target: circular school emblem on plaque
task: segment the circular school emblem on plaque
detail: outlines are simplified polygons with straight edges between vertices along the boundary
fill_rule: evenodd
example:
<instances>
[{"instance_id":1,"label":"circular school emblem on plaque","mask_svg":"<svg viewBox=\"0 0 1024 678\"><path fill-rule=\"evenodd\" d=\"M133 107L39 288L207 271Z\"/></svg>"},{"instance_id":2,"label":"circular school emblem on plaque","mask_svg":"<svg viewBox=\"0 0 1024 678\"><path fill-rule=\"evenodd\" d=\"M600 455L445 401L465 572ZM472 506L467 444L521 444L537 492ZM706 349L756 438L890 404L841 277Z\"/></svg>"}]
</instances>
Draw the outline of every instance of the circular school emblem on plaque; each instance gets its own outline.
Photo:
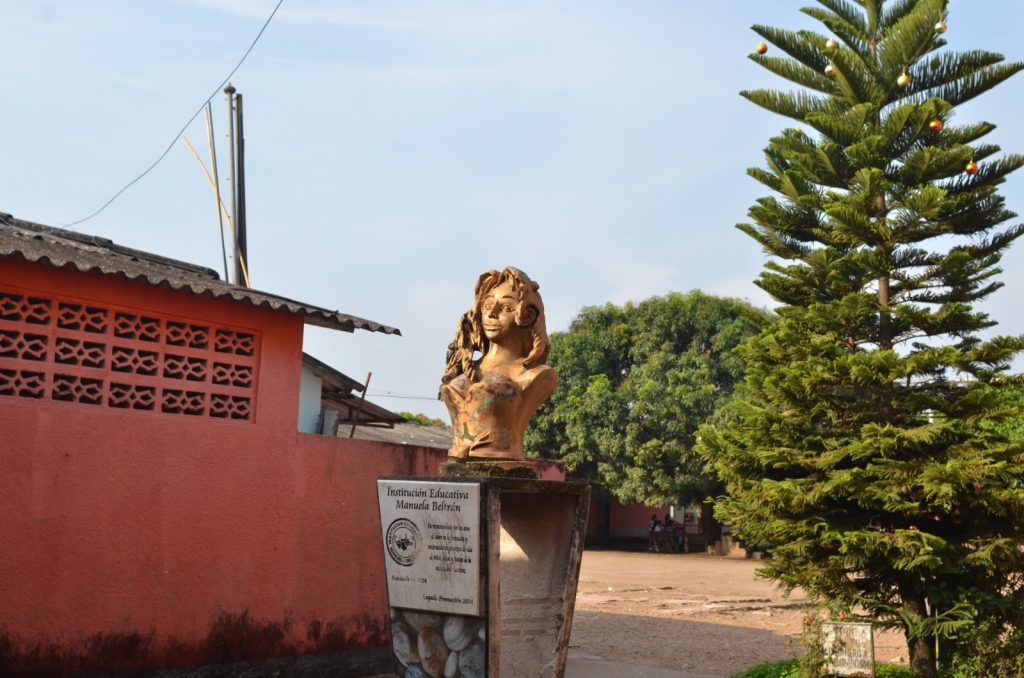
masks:
<instances>
[{"instance_id":1,"label":"circular school emblem on plaque","mask_svg":"<svg viewBox=\"0 0 1024 678\"><path fill-rule=\"evenodd\" d=\"M385 544L389 555L393 561L402 566L409 566L414 562L421 539L421 534L416 524L405 518L398 518L389 525L385 538Z\"/></svg>"}]
</instances>

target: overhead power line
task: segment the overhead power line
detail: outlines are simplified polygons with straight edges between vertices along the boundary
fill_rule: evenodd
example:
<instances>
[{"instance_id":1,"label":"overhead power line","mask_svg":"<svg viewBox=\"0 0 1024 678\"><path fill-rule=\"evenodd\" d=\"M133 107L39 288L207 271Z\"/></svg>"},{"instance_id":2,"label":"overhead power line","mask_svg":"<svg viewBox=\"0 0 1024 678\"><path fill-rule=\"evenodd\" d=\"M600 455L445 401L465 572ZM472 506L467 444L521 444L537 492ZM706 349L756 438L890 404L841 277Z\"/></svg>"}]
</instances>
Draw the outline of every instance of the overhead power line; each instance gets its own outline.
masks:
<instances>
[{"instance_id":1,"label":"overhead power line","mask_svg":"<svg viewBox=\"0 0 1024 678\"><path fill-rule=\"evenodd\" d=\"M369 397L382 398L414 399L412 400L424 400L437 401L439 397L433 396L434 397L405 395L398 395L387 393L371 393L366 395Z\"/></svg>"},{"instance_id":2,"label":"overhead power line","mask_svg":"<svg viewBox=\"0 0 1024 678\"><path fill-rule=\"evenodd\" d=\"M128 189L143 178L163 160L188 128L204 109L207 104L218 94L246 60L278 11L284 0L279 0L274 8L241 58L230 72L199 107L196 111L181 128L158 158L141 173L116 192L110 199L94 212L83 218L65 225L67 227L75 226L91 219L101 213Z\"/></svg>"}]
</instances>

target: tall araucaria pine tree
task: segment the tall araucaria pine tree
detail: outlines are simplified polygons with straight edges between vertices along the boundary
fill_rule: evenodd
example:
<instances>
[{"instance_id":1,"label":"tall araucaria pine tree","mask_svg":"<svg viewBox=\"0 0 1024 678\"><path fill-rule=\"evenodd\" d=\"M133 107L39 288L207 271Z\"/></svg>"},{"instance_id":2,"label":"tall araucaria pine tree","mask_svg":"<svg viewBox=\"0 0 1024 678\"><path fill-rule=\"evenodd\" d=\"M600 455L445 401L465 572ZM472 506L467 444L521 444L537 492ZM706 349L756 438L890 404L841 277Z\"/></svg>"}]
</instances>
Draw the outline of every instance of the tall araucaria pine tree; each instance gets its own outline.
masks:
<instances>
[{"instance_id":1,"label":"tall araucaria pine tree","mask_svg":"<svg viewBox=\"0 0 1024 678\"><path fill-rule=\"evenodd\" d=\"M1024 337L979 338L995 322L974 306L1001 286L996 279L1001 254L1023 233L996 188L1024 162L1024 155L1005 155L983 138L995 128L989 122L955 123L955 109L1024 69L993 52L944 50L948 0L818 0L819 6L802 10L825 26L820 32L753 26L771 48L751 59L801 88L793 91L758 90L741 93L751 102L798 122L768 142L766 166L748 172L772 192L749 209L750 222L738 225L771 256L757 283L780 303L780 321L742 347L747 373L738 395L713 424L702 427L699 449L725 481L728 495L718 502L717 511L747 543L773 545L775 554L762 571L788 588L801 587L843 612L905 630L913 668L925 676L936 675L936 645L956 651L958 638L976 621L1003 620L1023 599L1024 555L1018 545L1024 537L1024 449L993 424L1016 414L999 392L1015 379L1006 375L1012 360L1024 347Z\"/></svg>"}]
</instances>

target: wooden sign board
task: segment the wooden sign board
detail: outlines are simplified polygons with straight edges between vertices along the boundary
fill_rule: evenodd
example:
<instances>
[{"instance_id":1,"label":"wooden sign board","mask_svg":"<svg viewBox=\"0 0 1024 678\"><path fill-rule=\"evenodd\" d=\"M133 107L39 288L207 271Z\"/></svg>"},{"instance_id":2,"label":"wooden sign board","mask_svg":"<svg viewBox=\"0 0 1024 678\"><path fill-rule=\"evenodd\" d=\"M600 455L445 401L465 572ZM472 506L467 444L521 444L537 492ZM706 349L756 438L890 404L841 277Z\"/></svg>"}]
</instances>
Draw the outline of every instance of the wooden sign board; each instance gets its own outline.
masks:
<instances>
[{"instance_id":1,"label":"wooden sign board","mask_svg":"<svg viewBox=\"0 0 1024 678\"><path fill-rule=\"evenodd\" d=\"M874 678L874 651L872 625L868 623L834 623L822 623L823 642L826 666L829 675L847 678Z\"/></svg>"},{"instance_id":2,"label":"wooden sign board","mask_svg":"<svg viewBox=\"0 0 1024 678\"><path fill-rule=\"evenodd\" d=\"M379 479L378 498L389 599L391 607L474 616L482 616L484 608L481 591L481 559L487 556L481 550L481 486L479 482L451 482L428 480L397 480Z\"/></svg>"}]
</instances>

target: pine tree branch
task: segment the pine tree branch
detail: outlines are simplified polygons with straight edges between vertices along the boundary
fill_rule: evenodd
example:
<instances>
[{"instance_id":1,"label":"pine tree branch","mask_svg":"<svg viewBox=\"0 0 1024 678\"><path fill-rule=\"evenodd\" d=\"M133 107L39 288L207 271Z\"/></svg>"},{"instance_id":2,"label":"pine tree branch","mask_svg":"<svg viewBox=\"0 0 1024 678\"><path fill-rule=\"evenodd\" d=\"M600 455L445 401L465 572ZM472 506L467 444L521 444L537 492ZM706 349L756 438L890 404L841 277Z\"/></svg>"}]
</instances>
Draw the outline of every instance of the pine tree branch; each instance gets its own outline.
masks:
<instances>
[{"instance_id":1,"label":"pine tree branch","mask_svg":"<svg viewBox=\"0 0 1024 678\"><path fill-rule=\"evenodd\" d=\"M933 26L942 18L945 0L919 0L913 8L892 25L881 32L878 59L880 76L893 80L902 70L907 69L924 55L938 48L939 39Z\"/></svg>"},{"instance_id":2,"label":"pine tree branch","mask_svg":"<svg viewBox=\"0 0 1024 678\"><path fill-rule=\"evenodd\" d=\"M866 35L869 31L864 19L864 13L854 4L846 0L818 0L819 3L830 10L833 14L854 29L857 34ZM810 10L815 8L804 8L804 13L810 14Z\"/></svg>"},{"instance_id":3,"label":"pine tree branch","mask_svg":"<svg viewBox=\"0 0 1024 678\"><path fill-rule=\"evenodd\" d=\"M802 92L786 92L762 89L741 91L740 95L757 105L772 112L803 122L809 112L822 110L827 106L825 97L819 97Z\"/></svg>"},{"instance_id":4,"label":"pine tree branch","mask_svg":"<svg viewBox=\"0 0 1024 678\"><path fill-rule=\"evenodd\" d=\"M752 30L787 54L793 59L812 71L821 74L828 62L827 58L822 55L813 36L804 32L797 32L761 25L753 25Z\"/></svg>"},{"instance_id":5,"label":"pine tree branch","mask_svg":"<svg viewBox=\"0 0 1024 678\"><path fill-rule=\"evenodd\" d=\"M801 86L826 94L832 90L832 83L830 79L819 71L814 70L794 60L780 57L771 57L754 54L747 57L767 70Z\"/></svg>"},{"instance_id":6,"label":"pine tree branch","mask_svg":"<svg viewBox=\"0 0 1024 678\"><path fill-rule=\"evenodd\" d=\"M964 52L948 52L935 56L926 63L922 63L914 68L914 86L919 91L926 91L972 75L1003 62L1006 58L1000 54L979 50Z\"/></svg>"},{"instance_id":7,"label":"pine tree branch","mask_svg":"<svg viewBox=\"0 0 1024 678\"><path fill-rule=\"evenodd\" d=\"M820 21L833 33L853 52L859 57L864 67L868 68L869 61L867 41L863 32L863 26L859 26L848 21L844 18L833 13L813 7L808 7L801 10L805 14ZM824 40L818 45L824 50Z\"/></svg>"},{"instance_id":8,"label":"pine tree branch","mask_svg":"<svg viewBox=\"0 0 1024 678\"><path fill-rule=\"evenodd\" d=\"M884 30L890 28L914 9L919 0L896 0L889 4L884 8L881 23Z\"/></svg>"},{"instance_id":9,"label":"pine tree branch","mask_svg":"<svg viewBox=\"0 0 1024 678\"><path fill-rule=\"evenodd\" d=\"M915 101L920 101L930 98L939 98L953 106L957 106L971 100L998 85L1014 75L1024 69L1024 63L1008 63L995 65L972 73L955 81L931 87L926 90L914 91L909 94L909 98Z\"/></svg>"}]
</instances>

